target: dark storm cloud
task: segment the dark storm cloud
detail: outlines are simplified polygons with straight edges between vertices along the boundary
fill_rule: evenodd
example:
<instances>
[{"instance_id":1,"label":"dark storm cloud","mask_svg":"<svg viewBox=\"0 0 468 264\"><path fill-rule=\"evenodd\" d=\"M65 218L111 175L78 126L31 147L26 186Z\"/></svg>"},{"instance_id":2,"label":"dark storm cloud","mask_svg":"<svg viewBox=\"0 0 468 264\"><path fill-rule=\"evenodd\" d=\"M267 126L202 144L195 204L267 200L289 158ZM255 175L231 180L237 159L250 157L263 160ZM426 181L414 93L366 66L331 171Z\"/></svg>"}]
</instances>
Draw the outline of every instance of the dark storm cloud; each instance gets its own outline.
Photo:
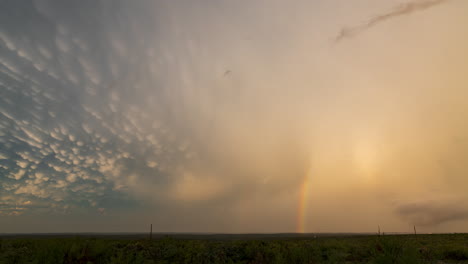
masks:
<instances>
[{"instance_id":1,"label":"dark storm cloud","mask_svg":"<svg viewBox=\"0 0 468 264\"><path fill-rule=\"evenodd\" d=\"M344 1L298 1L292 5L281 0L263 1L150 1L101 0L67 1L56 0L2 1L0 13L0 227L7 232L82 231L144 231L151 221L159 231L290 232L298 226L310 231L362 231L380 221L375 216L388 216L385 222L399 228L407 226L386 202L404 196L408 201L421 196L413 191L416 186L420 192L441 185L440 194L465 192L466 145L447 143L453 137L466 138L466 83L463 29L451 25L443 41L427 41L424 50L416 40L405 45L383 42L381 47L343 47L344 54L329 48L328 37L335 29ZM457 15L461 22L466 20L463 11L455 6L434 19ZM367 0L377 4L353 10L353 16L360 16L384 2ZM341 210L344 205L358 212L352 216ZM435 40L444 29L440 26L436 34L427 34ZM434 214L431 209L415 210L422 214ZM380 22L395 15L380 16ZM411 215L402 208L402 215Z\"/></svg>"},{"instance_id":2,"label":"dark storm cloud","mask_svg":"<svg viewBox=\"0 0 468 264\"><path fill-rule=\"evenodd\" d=\"M230 14L231 6L205 4L188 9L182 3L166 4L162 2L142 1L137 4L124 1L37 1L9 1L0 12L0 22L11 26L0 29L0 110L1 146L0 155L1 199L7 203L1 214L14 215L48 211L58 213L91 211L104 215L131 205L152 204L147 208L179 218L187 209L200 225L210 215L215 223L226 216L225 207L232 214L242 214L246 200L261 195L259 202L266 203L272 193L294 195L295 184L303 177L306 149L288 132L289 126L278 128L282 112L275 104L281 97L281 85L269 86L261 82L257 72L256 80L241 80L238 76L248 76L250 72L234 53L251 54L253 61L264 55L265 45L246 45L230 31L239 30L234 23L222 28L206 19L206 6L219 9L211 14L213 19L224 19L223 14ZM231 66L237 75L223 78L226 66ZM12 201L29 205L20 210ZM256 64L263 65L264 61L259 59ZM265 33L269 25L265 22Z\"/></svg>"},{"instance_id":3,"label":"dark storm cloud","mask_svg":"<svg viewBox=\"0 0 468 264\"><path fill-rule=\"evenodd\" d=\"M92 1L78 2L36 1L6 1L0 11L0 24L9 26L0 28L0 177L2 206L0 215L16 215L41 210L63 212L77 208L86 208L103 213L106 207L117 207L132 199L126 191L142 175L154 175L154 181L163 185L168 174L165 170L186 154L177 147L164 146L169 137L176 138L165 125L165 121L147 113L158 110L144 103L145 87L136 88L139 84L135 72L142 70L140 49L145 49L145 19L122 22L118 15L123 9L117 2L109 3L103 8L104 2Z\"/></svg>"},{"instance_id":4,"label":"dark storm cloud","mask_svg":"<svg viewBox=\"0 0 468 264\"><path fill-rule=\"evenodd\" d=\"M431 226L438 225L449 222L465 220L468 219L468 208L466 203L464 200L458 201L443 201L438 200L436 201L428 201L409 203L400 205L396 210L397 214L403 219L410 224L425 226Z\"/></svg>"},{"instance_id":5,"label":"dark storm cloud","mask_svg":"<svg viewBox=\"0 0 468 264\"><path fill-rule=\"evenodd\" d=\"M420 1L415 1L401 4L392 10L386 13L373 17L363 24L358 26L350 27L343 27L335 39L335 42L338 42L344 39L354 37L359 34L381 23L394 18L400 16L408 15L415 12L422 11L441 4L446 2L450 0L418 0Z\"/></svg>"}]
</instances>

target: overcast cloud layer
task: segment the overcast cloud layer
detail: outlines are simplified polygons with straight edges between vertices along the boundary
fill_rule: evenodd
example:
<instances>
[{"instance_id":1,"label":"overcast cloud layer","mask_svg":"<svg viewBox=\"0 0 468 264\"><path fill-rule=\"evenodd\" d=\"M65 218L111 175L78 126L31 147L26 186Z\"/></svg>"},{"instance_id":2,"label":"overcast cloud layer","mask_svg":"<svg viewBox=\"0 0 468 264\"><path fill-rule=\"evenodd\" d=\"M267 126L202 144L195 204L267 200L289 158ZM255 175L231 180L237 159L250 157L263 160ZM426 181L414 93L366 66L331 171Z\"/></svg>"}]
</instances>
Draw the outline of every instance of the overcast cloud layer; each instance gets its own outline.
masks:
<instances>
[{"instance_id":1,"label":"overcast cloud layer","mask_svg":"<svg viewBox=\"0 0 468 264\"><path fill-rule=\"evenodd\" d=\"M236 232L292 232L296 230L301 184L308 179L304 225L306 232L345 232L374 231L377 225L388 231L409 231L416 224L421 232L467 231L468 141L467 73L468 59L467 2L454 0L408 17L401 16L335 46L331 41L341 28L356 24L364 18L390 10L401 1L258 1L2 1L0 12L0 232L144 231L151 222L157 231Z\"/></svg>"}]
</instances>

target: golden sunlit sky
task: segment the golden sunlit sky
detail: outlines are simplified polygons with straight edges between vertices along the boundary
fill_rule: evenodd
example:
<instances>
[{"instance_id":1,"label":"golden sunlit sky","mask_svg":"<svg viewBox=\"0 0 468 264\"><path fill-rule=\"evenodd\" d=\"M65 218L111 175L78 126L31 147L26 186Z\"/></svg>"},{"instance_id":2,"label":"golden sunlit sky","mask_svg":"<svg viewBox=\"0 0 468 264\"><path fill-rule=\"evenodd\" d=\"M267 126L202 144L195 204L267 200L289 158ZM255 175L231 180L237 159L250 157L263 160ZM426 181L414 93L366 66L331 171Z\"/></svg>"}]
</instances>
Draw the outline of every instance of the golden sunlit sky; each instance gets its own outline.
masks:
<instances>
[{"instance_id":1,"label":"golden sunlit sky","mask_svg":"<svg viewBox=\"0 0 468 264\"><path fill-rule=\"evenodd\" d=\"M39 232L145 232L151 222L156 232L278 233L283 232L376 232L379 225L384 232L411 232L416 225L420 232L468 232L468 15L468 0L342 0L168 1L81 1L29 0L4 2L0 12L0 233Z\"/></svg>"}]
</instances>

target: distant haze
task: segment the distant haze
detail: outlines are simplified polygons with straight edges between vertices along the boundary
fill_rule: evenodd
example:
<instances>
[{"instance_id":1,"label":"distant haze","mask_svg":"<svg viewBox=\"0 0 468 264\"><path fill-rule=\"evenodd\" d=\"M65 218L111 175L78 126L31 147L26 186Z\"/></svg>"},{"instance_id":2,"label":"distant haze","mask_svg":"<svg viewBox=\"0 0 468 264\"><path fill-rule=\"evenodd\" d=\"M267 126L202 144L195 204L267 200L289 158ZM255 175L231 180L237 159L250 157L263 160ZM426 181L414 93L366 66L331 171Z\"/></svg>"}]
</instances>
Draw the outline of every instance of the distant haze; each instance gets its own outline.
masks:
<instances>
[{"instance_id":1,"label":"distant haze","mask_svg":"<svg viewBox=\"0 0 468 264\"><path fill-rule=\"evenodd\" d=\"M420 232L468 232L468 52L468 2L461 0L350 0L284 1L280 0L230 1L209 0L75 1L24 0L3 2L0 12L0 183L0 232L146 232L152 222L154 232L278 233L283 232L376 232L379 225L383 232L410 232L415 224Z\"/></svg>"}]
</instances>

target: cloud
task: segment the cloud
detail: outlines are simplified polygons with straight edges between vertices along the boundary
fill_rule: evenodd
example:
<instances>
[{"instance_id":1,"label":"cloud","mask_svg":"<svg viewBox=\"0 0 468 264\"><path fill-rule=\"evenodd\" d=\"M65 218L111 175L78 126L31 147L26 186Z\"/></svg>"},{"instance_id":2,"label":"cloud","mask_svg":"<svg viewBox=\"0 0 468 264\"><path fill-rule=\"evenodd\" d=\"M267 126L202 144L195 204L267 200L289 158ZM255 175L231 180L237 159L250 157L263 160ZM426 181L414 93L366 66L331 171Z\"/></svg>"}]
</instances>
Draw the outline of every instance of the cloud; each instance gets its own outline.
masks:
<instances>
[{"instance_id":1,"label":"cloud","mask_svg":"<svg viewBox=\"0 0 468 264\"><path fill-rule=\"evenodd\" d=\"M7 48L13 51L17 50L15 45L8 36L4 32L0 32L0 38L5 44Z\"/></svg>"},{"instance_id":2,"label":"cloud","mask_svg":"<svg viewBox=\"0 0 468 264\"><path fill-rule=\"evenodd\" d=\"M40 54L44 57L49 60L52 59L53 55L50 50L45 47L39 45L37 48Z\"/></svg>"},{"instance_id":3,"label":"cloud","mask_svg":"<svg viewBox=\"0 0 468 264\"><path fill-rule=\"evenodd\" d=\"M371 28L381 23L386 21L397 17L411 14L415 12L422 11L427 9L444 3L451 0L420 0L401 4L392 10L386 13L373 17L363 24L358 26L350 27L344 27L335 38L335 42L339 42L345 39L354 37Z\"/></svg>"},{"instance_id":4,"label":"cloud","mask_svg":"<svg viewBox=\"0 0 468 264\"><path fill-rule=\"evenodd\" d=\"M25 169L29 164L28 162L24 161L17 161L16 163L20 168Z\"/></svg>"},{"instance_id":5,"label":"cloud","mask_svg":"<svg viewBox=\"0 0 468 264\"><path fill-rule=\"evenodd\" d=\"M371 74L342 73L340 68L358 71L364 60L332 67L326 65L340 60L317 44L329 31L325 22L329 12L311 16L310 11L337 7L339 1L299 1L293 5L272 1L218 1L188 7L175 1L162 5L157 1L130 2L117 0L113 3L89 1L63 2L50 0L34 0L35 8L26 8L31 2L9 1L5 8L0 9L0 20L7 26L0 34L0 118L0 196L8 196L8 215L39 222L38 218L54 221L71 214L75 223L89 221L89 229L95 228L96 215L122 216L126 224L117 228L138 229L141 221L158 220L160 229L203 231L227 228L221 231L294 230L298 193L305 177L311 170L311 207L318 218L325 216L342 203L358 207L355 197L368 194L368 190L354 191L358 183L390 180L388 185L375 188L382 192L396 186L392 175L425 175L423 170L448 149L424 152L440 154L413 163L411 150L396 154L401 160L387 162L388 155L424 139L421 149L425 150L438 140L428 137L436 130L414 127L404 130L400 121L414 114L418 100L430 102L424 93L416 99L411 94L420 94L411 88L380 90L387 82L370 82L368 76L385 76L373 66ZM395 16L425 8L414 2L371 20L367 26L351 28L344 33L352 36ZM416 222L440 209L418 209L418 216L411 216L402 204L398 215ZM407 141L398 138L398 133L409 130L425 132ZM313 218L312 225L326 225L330 222ZM389 96L384 99L371 95L375 90ZM360 208L371 211L367 197ZM30 202L15 209L13 201ZM415 104L407 108L400 95ZM377 176L371 175L387 164L391 164ZM333 221L349 218L340 212ZM356 159L360 166L358 172L352 165ZM228 78L222 78L227 69L232 72ZM466 129L456 129L460 135L466 135ZM311 27L317 34L309 40ZM380 152L379 144L390 150ZM296 8L303 4L315 8ZM421 124L423 120L417 119L411 124ZM461 161L450 169L468 162ZM351 195L341 198L340 192ZM463 111L451 111L452 116Z\"/></svg>"},{"instance_id":6,"label":"cloud","mask_svg":"<svg viewBox=\"0 0 468 264\"><path fill-rule=\"evenodd\" d=\"M23 177L26 172L27 171L23 169L19 169L21 170L18 170L18 172L12 175L14 179L19 180Z\"/></svg>"},{"instance_id":7,"label":"cloud","mask_svg":"<svg viewBox=\"0 0 468 264\"><path fill-rule=\"evenodd\" d=\"M227 182L227 179L221 179L217 177L213 177L205 176L198 175L198 177L189 172L185 172L180 180L175 184L174 188L171 193L173 199L180 200L188 202L212 200L217 198L226 192L226 190L230 184Z\"/></svg>"},{"instance_id":8,"label":"cloud","mask_svg":"<svg viewBox=\"0 0 468 264\"><path fill-rule=\"evenodd\" d=\"M70 43L64 37L58 36L57 36L55 40L55 42L60 51L66 53L70 51L71 47L70 48Z\"/></svg>"},{"instance_id":9,"label":"cloud","mask_svg":"<svg viewBox=\"0 0 468 264\"><path fill-rule=\"evenodd\" d=\"M404 220L410 224L424 226L430 226L439 225L455 221L468 220L468 207L466 201L452 200L428 200L426 201L412 202L399 205L396 209L396 213Z\"/></svg>"}]
</instances>

